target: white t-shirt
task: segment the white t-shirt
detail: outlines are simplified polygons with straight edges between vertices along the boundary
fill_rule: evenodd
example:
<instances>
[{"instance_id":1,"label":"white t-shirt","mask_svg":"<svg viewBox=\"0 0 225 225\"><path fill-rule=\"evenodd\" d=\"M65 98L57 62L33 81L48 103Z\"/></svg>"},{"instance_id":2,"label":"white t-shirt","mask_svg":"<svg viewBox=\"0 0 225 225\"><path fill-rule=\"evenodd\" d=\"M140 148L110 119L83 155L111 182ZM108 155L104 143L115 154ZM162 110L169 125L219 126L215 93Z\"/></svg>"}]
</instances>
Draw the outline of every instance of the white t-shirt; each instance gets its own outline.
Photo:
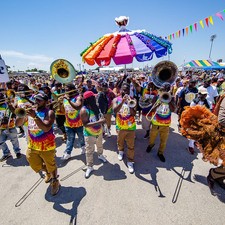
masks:
<instances>
[{"instance_id":1,"label":"white t-shirt","mask_svg":"<svg viewBox=\"0 0 225 225\"><path fill-rule=\"evenodd\" d=\"M214 98L218 96L218 92L216 87L211 85L210 86L206 88L208 93L206 98L209 104L211 110L212 108L212 104L216 103L214 102ZM201 86L198 88L203 88L201 87L205 88L202 86Z\"/></svg>"}]
</instances>

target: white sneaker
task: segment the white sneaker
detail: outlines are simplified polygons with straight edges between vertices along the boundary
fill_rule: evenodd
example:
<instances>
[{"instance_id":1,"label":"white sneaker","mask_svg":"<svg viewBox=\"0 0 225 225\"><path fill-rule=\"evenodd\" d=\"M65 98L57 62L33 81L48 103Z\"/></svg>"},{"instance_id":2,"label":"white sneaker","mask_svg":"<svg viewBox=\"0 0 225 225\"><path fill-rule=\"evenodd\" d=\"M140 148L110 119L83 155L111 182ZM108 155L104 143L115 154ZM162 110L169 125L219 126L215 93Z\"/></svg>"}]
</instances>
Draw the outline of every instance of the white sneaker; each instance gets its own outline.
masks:
<instances>
[{"instance_id":1,"label":"white sneaker","mask_svg":"<svg viewBox=\"0 0 225 225\"><path fill-rule=\"evenodd\" d=\"M92 171L94 170L93 167L87 167L86 173L85 174L85 178L89 178Z\"/></svg>"},{"instance_id":2,"label":"white sneaker","mask_svg":"<svg viewBox=\"0 0 225 225\"><path fill-rule=\"evenodd\" d=\"M85 146L82 146L81 149L81 154L85 154L86 151Z\"/></svg>"},{"instance_id":3,"label":"white sneaker","mask_svg":"<svg viewBox=\"0 0 225 225\"><path fill-rule=\"evenodd\" d=\"M119 151L118 158L120 161L123 159L124 152L123 151Z\"/></svg>"},{"instance_id":4,"label":"white sneaker","mask_svg":"<svg viewBox=\"0 0 225 225\"><path fill-rule=\"evenodd\" d=\"M99 154L98 159L104 162L105 164L107 162L106 158L102 155L100 155Z\"/></svg>"},{"instance_id":5,"label":"white sneaker","mask_svg":"<svg viewBox=\"0 0 225 225\"><path fill-rule=\"evenodd\" d=\"M132 162L127 162L128 169L131 174L134 173L134 167Z\"/></svg>"},{"instance_id":6,"label":"white sneaker","mask_svg":"<svg viewBox=\"0 0 225 225\"><path fill-rule=\"evenodd\" d=\"M61 157L61 160L67 160L72 156L70 154L66 153Z\"/></svg>"}]
</instances>

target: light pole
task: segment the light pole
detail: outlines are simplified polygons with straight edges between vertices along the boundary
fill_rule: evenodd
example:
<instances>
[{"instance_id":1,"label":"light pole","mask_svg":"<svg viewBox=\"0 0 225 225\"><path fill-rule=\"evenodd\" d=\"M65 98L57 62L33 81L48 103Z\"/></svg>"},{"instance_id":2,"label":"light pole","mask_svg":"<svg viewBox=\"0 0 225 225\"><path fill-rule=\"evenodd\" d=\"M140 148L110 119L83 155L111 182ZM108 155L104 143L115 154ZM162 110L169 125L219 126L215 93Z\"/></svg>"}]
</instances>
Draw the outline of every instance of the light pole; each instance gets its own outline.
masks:
<instances>
[{"instance_id":1,"label":"light pole","mask_svg":"<svg viewBox=\"0 0 225 225\"><path fill-rule=\"evenodd\" d=\"M211 54L212 50L213 42L216 37L215 33L214 36L213 34L210 38L211 44L209 55L209 59L211 59Z\"/></svg>"}]
</instances>

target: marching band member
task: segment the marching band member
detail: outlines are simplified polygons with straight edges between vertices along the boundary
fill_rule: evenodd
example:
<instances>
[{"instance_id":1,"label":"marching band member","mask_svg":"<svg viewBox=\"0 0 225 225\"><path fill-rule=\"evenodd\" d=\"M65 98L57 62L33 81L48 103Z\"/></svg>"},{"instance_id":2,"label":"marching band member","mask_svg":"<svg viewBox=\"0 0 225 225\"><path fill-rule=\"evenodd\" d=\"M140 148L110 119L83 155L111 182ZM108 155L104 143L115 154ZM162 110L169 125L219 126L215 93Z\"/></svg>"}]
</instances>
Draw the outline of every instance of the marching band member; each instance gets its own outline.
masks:
<instances>
[{"instance_id":1,"label":"marching band member","mask_svg":"<svg viewBox=\"0 0 225 225\"><path fill-rule=\"evenodd\" d=\"M67 139L67 137L64 124L66 119L65 118L65 112L64 108L59 105L59 108L58 106L55 112L56 118L56 123L58 128L62 131L63 135L63 141L66 141ZM62 84L60 83L56 83L55 85L55 89L53 93L54 95L55 93L56 97L60 94L61 94L65 91L62 90ZM61 103L59 100L59 104Z\"/></svg>"},{"instance_id":2,"label":"marching band member","mask_svg":"<svg viewBox=\"0 0 225 225\"><path fill-rule=\"evenodd\" d=\"M108 83L105 82L101 84L101 92L98 93L98 101L99 107L101 110L101 105L105 105L105 110L101 113L103 113L106 120L106 124L108 129L108 137L111 137L111 131L110 133L111 125L111 120L113 111L112 106L112 102L115 97L115 95L108 87ZM105 102L100 102L103 101Z\"/></svg>"},{"instance_id":3,"label":"marching band member","mask_svg":"<svg viewBox=\"0 0 225 225\"><path fill-rule=\"evenodd\" d=\"M86 91L83 96L84 98L84 105L82 108L80 113L82 121L84 125L84 134L86 146L86 157L87 169L85 174L85 178L89 178L91 173L94 169L93 168L93 156L95 148L94 146L95 144L97 148L98 158L99 159L104 162L108 162L107 161L103 155L103 151L102 130L102 124L105 123L105 118L100 118L100 112L98 107L96 103L95 94L91 91Z\"/></svg>"},{"instance_id":4,"label":"marching band member","mask_svg":"<svg viewBox=\"0 0 225 225\"><path fill-rule=\"evenodd\" d=\"M155 86L152 81L153 80L149 80L149 81L146 87L141 87L141 85L137 83L133 78L132 81L138 93L141 93L141 99L139 99L140 102L142 98L143 99L148 102L152 102L152 104L146 108L142 108L142 127L146 132L144 139L150 138L149 137L150 129L150 125L151 125L150 121L146 119L146 116L151 109L151 108L153 104L153 100L157 95L157 91ZM150 118L152 114L149 114L149 116Z\"/></svg>"},{"instance_id":5,"label":"marching band member","mask_svg":"<svg viewBox=\"0 0 225 225\"><path fill-rule=\"evenodd\" d=\"M128 84L124 83L122 86L121 92L121 96L116 97L113 101L113 109L116 115L116 128L118 132L117 142L119 154L118 152L118 158L120 161L123 159L124 151L124 142L126 142L128 150L127 151L127 163L128 169L130 173L134 173L134 155L135 151L134 148L135 136L136 124L135 120L136 110L136 106L132 107L129 105L130 97L129 95L130 91L130 87Z\"/></svg>"},{"instance_id":6,"label":"marching band member","mask_svg":"<svg viewBox=\"0 0 225 225\"><path fill-rule=\"evenodd\" d=\"M14 107L12 106L10 102L7 102L3 93L1 91L0 94L0 149L4 150L3 151L3 155L1 159L0 158L0 162L7 160L11 155L10 151L6 143L7 140L10 140L13 146L13 149L16 155L17 159L21 158L21 152L20 154L21 149L20 149L17 135L17 131L15 125L15 119L12 115L14 111Z\"/></svg>"},{"instance_id":7,"label":"marching band member","mask_svg":"<svg viewBox=\"0 0 225 225\"><path fill-rule=\"evenodd\" d=\"M32 92L26 84L19 84L18 89L18 93L19 93L17 98L15 99L17 100L15 106L15 108L22 108L24 109L32 107L32 105L33 101L34 101ZM23 125L23 129L25 134L25 136L28 141L28 122L26 117L26 121Z\"/></svg>"},{"instance_id":8,"label":"marching band member","mask_svg":"<svg viewBox=\"0 0 225 225\"><path fill-rule=\"evenodd\" d=\"M37 110L31 109L33 108L28 109L27 113L28 117L28 147L26 157L31 167L35 172L39 173L42 171L46 172L45 182L47 183L51 181L51 194L56 195L60 188L60 184L58 179L56 162L55 159L55 152L56 147L55 140L55 136L53 133L53 124L55 119L55 115L53 111L49 109L46 105L48 101L48 96L42 93L40 93L35 96L35 101L37 105ZM24 122L24 118L16 118L16 126L22 125Z\"/></svg>"},{"instance_id":9,"label":"marching band member","mask_svg":"<svg viewBox=\"0 0 225 225\"><path fill-rule=\"evenodd\" d=\"M154 147L156 138L157 138L158 134L160 134L160 143L157 156L159 157L160 161L165 162L164 151L166 147L168 137L169 133L169 127L171 123L171 112L174 112L176 108L175 100L174 97L171 97L171 101L169 103L161 101L162 100L158 99L152 108L152 112L155 112L151 121L152 125L149 140L149 144L146 150L149 153L152 149ZM161 88L160 90L163 92L169 93L170 89L170 84L168 83L164 83Z\"/></svg>"},{"instance_id":10,"label":"marching band member","mask_svg":"<svg viewBox=\"0 0 225 225\"><path fill-rule=\"evenodd\" d=\"M85 154L85 144L83 132L83 125L82 121L80 117L80 110L82 106L83 102L82 103L82 98L75 89L75 85L74 85L70 83L65 85L65 92L68 92L74 90L74 92L67 93L64 97L63 104L65 111L65 115L66 119L64 124L67 135L66 149L62 158L60 159L65 160L70 159L71 155L71 151L72 152L75 140L75 136L77 133L80 147L81 147L81 154Z\"/></svg>"}]
</instances>

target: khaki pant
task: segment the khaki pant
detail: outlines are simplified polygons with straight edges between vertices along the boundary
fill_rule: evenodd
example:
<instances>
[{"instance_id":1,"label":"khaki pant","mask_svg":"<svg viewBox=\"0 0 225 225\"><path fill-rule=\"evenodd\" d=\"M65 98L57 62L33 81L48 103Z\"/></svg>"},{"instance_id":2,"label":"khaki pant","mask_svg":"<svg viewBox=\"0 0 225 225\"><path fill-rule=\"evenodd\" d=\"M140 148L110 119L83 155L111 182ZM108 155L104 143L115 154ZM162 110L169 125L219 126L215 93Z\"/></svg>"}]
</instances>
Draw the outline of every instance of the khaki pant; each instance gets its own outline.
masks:
<instances>
[{"instance_id":1,"label":"khaki pant","mask_svg":"<svg viewBox=\"0 0 225 225\"><path fill-rule=\"evenodd\" d=\"M124 143L126 142L128 150L127 151L127 158L129 162L134 162L134 158L135 150L134 152L135 135L135 131L133 130L119 130L118 132L117 143L119 152L120 151L124 151Z\"/></svg>"},{"instance_id":2,"label":"khaki pant","mask_svg":"<svg viewBox=\"0 0 225 225\"><path fill-rule=\"evenodd\" d=\"M50 173L51 173L57 170L55 158L55 150L47 151L40 151L29 149L27 149L26 156L27 160L34 171L38 173L39 171L44 170L47 168L47 172Z\"/></svg>"},{"instance_id":3,"label":"khaki pant","mask_svg":"<svg viewBox=\"0 0 225 225\"><path fill-rule=\"evenodd\" d=\"M160 126L152 125L151 131L150 133L149 144L151 147L154 146L155 141L159 133L160 137L160 145L158 151L159 154L163 154L166 147L168 137L169 133L169 126Z\"/></svg>"},{"instance_id":4,"label":"khaki pant","mask_svg":"<svg viewBox=\"0 0 225 225\"><path fill-rule=\"evenodd\" d=\"M95 149L95 143L97 147L97 151L98 155L102 155L103 153L103 142L102 133L98 136L87 136L83 137L85 138L86 156L86 160L87 166L92 167L93 165L93 156Z\"/></svg>"},{"instance_id":5,"label":"khaki pant","mask_svg":"<svg viewBox=\"0 0 225 225\"><path fill-rule=\"evenodd\" d=\"M106 123L109 130L111 127L111 122L112 114L105 114L104 116L106 120Z\"/></svg>"}]
</instances>

